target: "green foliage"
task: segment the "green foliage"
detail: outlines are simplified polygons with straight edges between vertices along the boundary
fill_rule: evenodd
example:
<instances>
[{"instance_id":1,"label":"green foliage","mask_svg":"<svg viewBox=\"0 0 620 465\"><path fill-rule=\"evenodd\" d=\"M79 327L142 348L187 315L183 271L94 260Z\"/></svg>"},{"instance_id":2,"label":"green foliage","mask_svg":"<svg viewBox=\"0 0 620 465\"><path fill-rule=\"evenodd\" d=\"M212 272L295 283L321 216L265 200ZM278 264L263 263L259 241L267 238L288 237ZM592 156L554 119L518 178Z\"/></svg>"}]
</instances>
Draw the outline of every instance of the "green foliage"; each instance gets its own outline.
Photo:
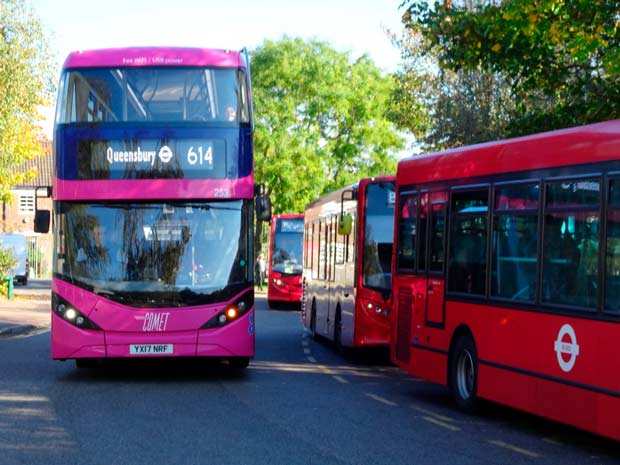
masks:
<instances>
[{"instance_id":1,"label":"green foliage","mask_svg":"<svg viewBox=\"0 0 620 465\"><path fill-rule=\"evenodd\" d=\"M513 86L513 96L521 115L511 123L513 134L570 126L617 118L620 112L620 2L607 0L511 0L458 4L448 1L431 5L425 0L405 1L406 12L402 21L414 31L421 33L426 39L426 53L436 53L441 67L452 71L484 69L510 78Z\"/></svg>"},{"instance_id":2,"label":"green foliage","mask_svg":"<svg viewBox=\"0 0 620 465\"><path fill-rule=\"evenodd\" d=\"M348 53L337 52L325 43L284 37L278 42L266 41L252 53L252 76L256 126L255 139L255 167L256 181L265 183L271 195L275 213L302 212L306 204L320 195L353 182L362 177L395 173L396 165L395 153L403 146L403 141L386 115L394 84L392 78L382 76L380 69L365 55L352 63Z\"/></svg>"},{"instance_id":3,"label":"green foliage","mask_svg":"<svg viewBox=\"0 0 620 465\"><path fill-rule=\"evenodd\" d=\"M488 72L478 69L453 71L441 68L434 54L427 53L428 44L420 33L407 28L400 37L388 31L391 40L401 51L402 62L396 74L397 87L393 100L399 103L393 107L393 117L398 126L411 132L416 136L418 144L423 151L431 151L472 144L505 137L507 132L507 126L516 110L511 93L511 82L504 78L500 73Z\"/></svg>"},{"instance_id":4,"label":"green foliage","mask_svg":"<svg viewBox=\"0 0 620 465\"><path fill-rule=\"evenodd\" d=\"M10 200L10 190L13 186L33 177L35 172L18 172L24 160L32 158L42 153L39 108L50 102L54 86L51 57L39 19L34 14L31 7L23 0L1 0L0 5L0 200L5 201Z\"/></svg>"},{"instance_id":5,"label":"green foliage","mask_svg":"<svg viewBox=\"0 0 620 465\"><path fill-rule=\"evenodd\" d=\"M17 264L17 260L14 255L12 249L6 249L0 246L0 277L4 277L9 275L10 270Z\"/></svg>"}]
</instances>

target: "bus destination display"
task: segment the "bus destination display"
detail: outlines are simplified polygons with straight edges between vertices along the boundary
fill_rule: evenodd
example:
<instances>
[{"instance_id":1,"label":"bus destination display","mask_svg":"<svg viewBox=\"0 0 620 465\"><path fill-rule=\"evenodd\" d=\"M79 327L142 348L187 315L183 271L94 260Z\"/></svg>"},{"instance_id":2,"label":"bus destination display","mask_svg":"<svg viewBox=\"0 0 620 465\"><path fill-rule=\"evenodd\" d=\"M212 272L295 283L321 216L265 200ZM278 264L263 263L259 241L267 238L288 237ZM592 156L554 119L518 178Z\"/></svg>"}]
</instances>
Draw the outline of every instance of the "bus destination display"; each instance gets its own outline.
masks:
<instances>
[{"instance_id":1,"label":"bus destination display","mask_svg":"<svg viewBox=\"0 0 620 465\"><path fill-rule=\"evenodd\" d=\"M178 140L145 139L141 140L85 140L78 143L78 179L146 179L179 178L197 179L204 178L226 178L226 144L224 140L214 139L182 139Z\"/></svg>"}]
</instances>

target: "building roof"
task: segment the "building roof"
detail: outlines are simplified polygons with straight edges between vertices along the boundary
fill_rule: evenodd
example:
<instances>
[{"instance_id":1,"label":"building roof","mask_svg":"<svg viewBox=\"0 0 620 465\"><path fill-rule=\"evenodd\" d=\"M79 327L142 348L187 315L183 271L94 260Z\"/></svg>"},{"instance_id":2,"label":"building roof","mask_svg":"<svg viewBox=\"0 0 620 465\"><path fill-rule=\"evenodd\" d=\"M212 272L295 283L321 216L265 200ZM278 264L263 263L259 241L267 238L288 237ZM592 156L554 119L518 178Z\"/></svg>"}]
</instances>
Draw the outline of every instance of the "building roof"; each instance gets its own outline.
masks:
<instances>
[{"instance_id":1,"label":"building roof","mask_svg":"<svg viewBox=\"0 0 620 465\"><path fill-rule=\"evenodd\" d=\"M53 182L54 165L53 158L52 146L51 142L46 140L42 144L45 152L40 156L24 161L19 171L25 171L36 167L38 173L36 177L23 183L13 186L16 188L34 188L40 186L51 187Z\"/></svg>"}]
</instances>

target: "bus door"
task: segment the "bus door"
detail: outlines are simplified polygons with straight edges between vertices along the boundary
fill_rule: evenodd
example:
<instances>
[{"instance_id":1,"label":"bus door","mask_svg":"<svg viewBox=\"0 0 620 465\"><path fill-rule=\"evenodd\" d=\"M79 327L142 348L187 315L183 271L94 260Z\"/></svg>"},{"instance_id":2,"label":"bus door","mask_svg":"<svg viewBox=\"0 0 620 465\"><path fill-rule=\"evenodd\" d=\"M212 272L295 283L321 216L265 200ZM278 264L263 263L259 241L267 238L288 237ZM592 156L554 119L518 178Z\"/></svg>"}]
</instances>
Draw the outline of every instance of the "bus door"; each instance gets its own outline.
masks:
<instances>
[{"instance_id":1,"label":"bus door","mask_svg":"<svg viewBox=\"0 0 620 465\"><path fill-rule=\"evenodd\" d=\"M329 222L325 219L320 219L318 226L319 251L318 258L318 271L314 286L316 303L315 308L316 313L315 316L316 329L318 334L325 336L327 335L327 328L329 301L329 277L328 279L329 262L328 258L329 250L328 244L329 232Z\"/></svg>"},{"instance_id":2,"label":"bus door","mask_svg":"<svg viewBox=\"0 0 620 465\"><path fill-rule=\"evenodd\" d=\"M445 288L444 269L445 243L445 223L448 194L445 190L435 192L422 192L420 199L420 209L419 213L420 229L419 274L422 279L424 302L425 320L425 325L435 327L444 325L444 292Z\"/></svg>"},{"instance_id":3,"label":"bus door","mask_svg":"<svg viewBox=\"0 0 620 465\"><path fill-rule=\"evenodd\" d=\"M335 321L337 302L338 304L337 285L335 277L335 271L337 240L337 215L332 215L328 224L327 234L328 250L328 261L327 280L326 280L328 296L328 312L326 326L326 335L331 338L334 334Z\"/></svg>"}]
</instances>

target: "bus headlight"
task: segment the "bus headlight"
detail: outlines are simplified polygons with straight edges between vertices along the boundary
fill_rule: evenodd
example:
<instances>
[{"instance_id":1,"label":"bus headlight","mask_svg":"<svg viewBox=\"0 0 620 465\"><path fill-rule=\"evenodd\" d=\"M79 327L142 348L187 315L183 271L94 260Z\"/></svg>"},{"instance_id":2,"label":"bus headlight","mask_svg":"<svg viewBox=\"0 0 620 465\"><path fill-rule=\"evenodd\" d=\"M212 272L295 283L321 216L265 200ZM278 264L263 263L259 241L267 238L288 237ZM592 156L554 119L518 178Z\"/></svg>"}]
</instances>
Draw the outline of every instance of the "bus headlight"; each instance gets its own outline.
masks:
<instances>
[{"instance_id":1,"label":"bus headlight","mask_svg":"<svg viewBox=\"0 0 620 465\"><path fill-rule=\"evenodd\" d=\"M248 291L233 303L226 306L219 312L211 318L208 322L203 325L200 329L208 329L221 327L237 319L248 311L254 305L253 291Z\"/></svg>"},{"instance_id":2,"label":"bus headlight","mask_svg":"<svg viewBox=\"0 0 620 465\"><path fill-rule=\"evenodd\" d=\"M52 299L52 308L55 313L65 321L81 329L100 330L102 329L100 327L89 319L68 302L53 292Z\"/></svg>"}]
</instances>

